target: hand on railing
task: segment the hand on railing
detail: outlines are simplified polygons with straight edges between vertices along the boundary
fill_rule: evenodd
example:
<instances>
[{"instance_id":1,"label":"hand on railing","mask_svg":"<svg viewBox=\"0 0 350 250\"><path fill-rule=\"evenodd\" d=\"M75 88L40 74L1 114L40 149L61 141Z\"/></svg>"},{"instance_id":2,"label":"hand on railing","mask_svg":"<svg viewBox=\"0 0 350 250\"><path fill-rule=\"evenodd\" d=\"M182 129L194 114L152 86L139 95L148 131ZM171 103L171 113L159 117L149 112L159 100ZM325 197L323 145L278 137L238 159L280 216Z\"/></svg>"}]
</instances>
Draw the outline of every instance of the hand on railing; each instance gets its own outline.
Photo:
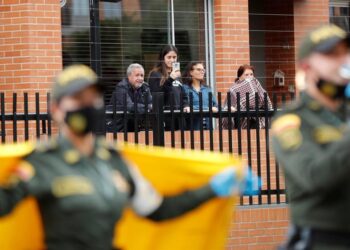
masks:
<instances>
[{"instance_id":1,"label":"hand on railing","mask_svg":"<svg viewBox=\"0 0 350 250\"><path fill-rule=\"evenodd\" d=\"M185 113L189 113L190 111L190 107L184 107L183 110Z\"/></svg>"},{"instance_id":2,"label":"hand on railing","mask_svg":"<svg viewBox=\"0 0 350 250\"><path fill-rule=\"evenodd\" d=\"M212 107L212 112L217 113L218 112L218 108L216 107Z\"/></svg>"},{"instance_id":3,"label":"hand on railing","mask_svg":"<svg viewBox=\"0 0 350 250\"><path fill-rule=\"evenodd\" d=\"M238 110L233 106L230 107L231 112L236 112Z\"/></svg>"}]
</instances>

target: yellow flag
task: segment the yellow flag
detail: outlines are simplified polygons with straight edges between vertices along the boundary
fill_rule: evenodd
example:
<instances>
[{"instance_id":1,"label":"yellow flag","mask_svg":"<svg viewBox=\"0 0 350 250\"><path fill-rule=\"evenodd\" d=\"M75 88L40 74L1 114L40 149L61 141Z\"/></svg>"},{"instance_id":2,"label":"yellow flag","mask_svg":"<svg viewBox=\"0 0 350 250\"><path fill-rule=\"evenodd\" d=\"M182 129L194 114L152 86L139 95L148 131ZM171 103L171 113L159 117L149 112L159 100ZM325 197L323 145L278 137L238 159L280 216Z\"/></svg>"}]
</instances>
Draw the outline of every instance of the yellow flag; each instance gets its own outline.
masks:
<instances>
[{"instance_id":1,"label":"yellow flag","mask_svg":"<svg viewBox=\"0 0 350 250\"><path fill-rule=\"evenodd\" d=\"M225 244L230 223L234 207L234 198L230 199L216 198L204 204L198 208L184 215L177 218L159 223L155 223L139 217L129 210L125 214L122 221L118 224L117 231L116 246L126 250L206 250L204 249L213 250L225 249ZM171 195L207 184L210 178L221 170L230 166L236 166L239 173L242 169L242 164L240 160L228 154L216 153L205 151L182 150L176 149L155 147L123 145L120 150L125 157L137 165L142 173L153 185L159 192L165 195Z\"/></svg>"},{"instance_id":2,"label":"yellow flag","mask_svg":"<svg viewBox=\"0 0 350 250\"><path fill-rule=\"evenodd\" d=\"M183 250L224 249L230 222L234 207L234 198L230 199L216 198L204 204L198 208L180 217L163 222L157 223L139 217L130 210L126 210L122 219L116 226L114 245L126 250ZM126 159L138 166L143 175L149 180L159 192L165 195L171 195L206 184L212 176L228 166L235 166L240 174L242 169L241 160L230 155L205 151L184 150L123 144L118 144L117 148ZM0 250L35 250L44 248L42 224L35 199L29 198L19 204L11 214L0 219ZM0 146L0 163L6 158L6 164L0 164L0 176L8 176L22 156L30 152L34 148L27 143L26 149L16 154L5 154L1 152L14 152L14 145L5 145ZM10 151L3 151L7 146L11 147ZM18 146L23 148L23 144Z\"/></svg>"}]
</instances>

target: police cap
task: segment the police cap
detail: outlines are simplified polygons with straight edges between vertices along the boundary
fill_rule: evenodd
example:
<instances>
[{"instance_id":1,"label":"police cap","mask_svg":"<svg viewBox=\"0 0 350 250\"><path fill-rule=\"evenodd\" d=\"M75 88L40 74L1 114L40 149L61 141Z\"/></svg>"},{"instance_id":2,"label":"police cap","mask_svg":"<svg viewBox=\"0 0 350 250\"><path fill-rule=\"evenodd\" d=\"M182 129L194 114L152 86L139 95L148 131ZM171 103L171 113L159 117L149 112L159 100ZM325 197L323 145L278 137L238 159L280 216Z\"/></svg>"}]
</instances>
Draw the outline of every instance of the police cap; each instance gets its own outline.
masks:
<instances>
[{"instance_id":1,"label":"police cap","mask_svg":"<svg viewBox=\"0 0 350 250\"><path fill-rule=\"evenodd\" d=\"M350 38L346 31L337 26L333 24L327 24L318 27L307 34L301 42L299 51L298 55L298 59L301 60L307 57L314 52L326 53L332 51L337 44L344 41L350 46Z\"/></svg>"},{"instance_id":2,"label":"police cap","mask_svg":"<svg viewBox=\"0 0 350 250\"><path fill-rule=\"evenodd\" d=\"M92 69L85 65L79 64L75 64L77 65L72 65L65 68L55 79L53 86L52 93L52 97L54 101L59 101L62 97L72 95L88 87L97 85L98 82L98 78L96 74Z\"/></svg>"}]
</instances>

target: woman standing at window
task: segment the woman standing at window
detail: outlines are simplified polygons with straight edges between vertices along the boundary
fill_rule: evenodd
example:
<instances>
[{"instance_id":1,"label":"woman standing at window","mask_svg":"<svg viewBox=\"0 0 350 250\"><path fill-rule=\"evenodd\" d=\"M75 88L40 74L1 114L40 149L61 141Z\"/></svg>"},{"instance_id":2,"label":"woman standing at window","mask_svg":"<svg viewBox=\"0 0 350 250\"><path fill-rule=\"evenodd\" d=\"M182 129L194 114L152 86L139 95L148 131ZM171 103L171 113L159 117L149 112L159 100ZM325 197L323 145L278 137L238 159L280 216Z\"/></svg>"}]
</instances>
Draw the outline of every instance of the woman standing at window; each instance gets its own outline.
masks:
<instances>
[{"instance_id":1,"label":"woman standing at window","mask_svg":"<svg viewBox=\"0 0 350 250\"><path fill-rule=\"evenodd\" d=\"M202 107L203 111L209 110L209 104L211 100L212 103L212 112L216 112L218 111L217 107L217 103L214 94L209 101L209 93L213 91L204 84L204 80L205 70L203 62L190 62L187 66L182 78L184 83L184 88L186 93L190 98L191 94L193 98L193 110L200 110L200 93L202 93ZM193 128L196 130L200 129L200 123L204 122L204 128L209 128L209 118L205 118L204 121L199 120L201 119L196 117L193 121Z\"/></svg>"},{"instance_id":2,"label":"woman standing at window","mask_svg":"<svg viewBox=\"0 0 350 250\"><path fill-rule=\"evenodd\" d=\"M180 109L182 103L184 108L184 112L189 112L188 98L180 81L181 73L179 68L173 68L173 64L178 61L178 51L176 47L172 45L167 45L163 47L159 54L158 62L149 74L148 82L152 93L157 92L164 92L164 105L165 109L170 109L171 104L175 110ZM180 128L180 121L176 120L174 128L176 129ZM169 128L170 126L170 121L166 118L166 127Z\"/></svg>"}]
</instances>

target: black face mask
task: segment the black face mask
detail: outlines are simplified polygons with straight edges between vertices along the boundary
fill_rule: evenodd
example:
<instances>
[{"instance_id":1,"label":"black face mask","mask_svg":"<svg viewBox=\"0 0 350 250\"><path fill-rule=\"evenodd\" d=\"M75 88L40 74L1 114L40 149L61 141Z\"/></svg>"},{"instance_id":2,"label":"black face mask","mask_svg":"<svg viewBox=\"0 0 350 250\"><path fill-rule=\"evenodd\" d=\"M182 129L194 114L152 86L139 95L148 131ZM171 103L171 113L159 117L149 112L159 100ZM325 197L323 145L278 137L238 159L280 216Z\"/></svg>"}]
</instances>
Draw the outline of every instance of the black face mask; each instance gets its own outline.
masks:
<instances>
[{"instance_id":1,"label":"black face mask","mask_svg":"<svg viewBox=\"0 0 350 250\"><path fill-rule=\"evenodd\" d=\"M103 121L104 108L96 108L92 106L87 106L89 107L83 107L83 108L67 112L65 117L65 121L68 126L75 134L83 136L91 132L95 132L98 128L99 122Z\"/></svg>"},{"instance_id":2,"label":"black face mask","mask_svg":"<svg viewBox=\"0 0 350 250\"><path fill-rule=\"evenodd\" d=\"M337 85L333 83L326 81L325 81L321 79L317 82L317 86L321 93L328 97L329 98L335 100L339 99L343 99L345 96L345 90L347 86L345 85Z\"/></svg>"}]
</instances>

